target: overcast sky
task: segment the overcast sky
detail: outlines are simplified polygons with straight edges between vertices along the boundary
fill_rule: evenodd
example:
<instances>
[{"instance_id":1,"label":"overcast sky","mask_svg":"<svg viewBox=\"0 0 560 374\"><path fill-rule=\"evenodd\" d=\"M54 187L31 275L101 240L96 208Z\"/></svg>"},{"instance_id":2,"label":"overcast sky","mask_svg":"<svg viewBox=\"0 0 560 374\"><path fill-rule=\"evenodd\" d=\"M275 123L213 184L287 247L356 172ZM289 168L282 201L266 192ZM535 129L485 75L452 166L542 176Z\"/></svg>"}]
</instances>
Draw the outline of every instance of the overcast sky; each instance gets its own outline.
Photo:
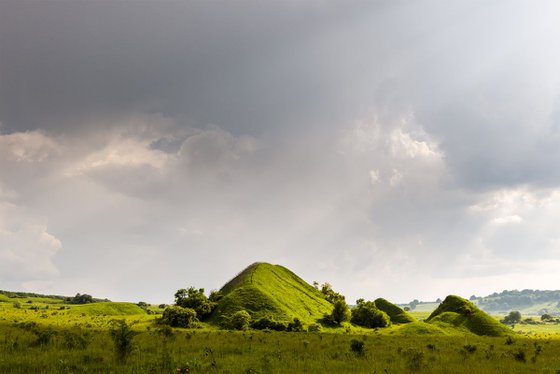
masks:
<instances>
[{"instance_id":1,"label":"overcast sky","mask_svg":"<svg viewBox=\"0 0 560 374\"><path fill-rule=\"evenodd\" d=\"M0 289L63 294L87 293L116 300L170 302L176 289L191 286L217 289L246 266L260 260L284 265L308 281L329 282L350 301L382 297L399 302L444 298L447 294L484 295L505 289L557 289L560 260L560 40L559 3L555 1L151 1L50 1L0 0Z\"/></svg>"}]
</instances>

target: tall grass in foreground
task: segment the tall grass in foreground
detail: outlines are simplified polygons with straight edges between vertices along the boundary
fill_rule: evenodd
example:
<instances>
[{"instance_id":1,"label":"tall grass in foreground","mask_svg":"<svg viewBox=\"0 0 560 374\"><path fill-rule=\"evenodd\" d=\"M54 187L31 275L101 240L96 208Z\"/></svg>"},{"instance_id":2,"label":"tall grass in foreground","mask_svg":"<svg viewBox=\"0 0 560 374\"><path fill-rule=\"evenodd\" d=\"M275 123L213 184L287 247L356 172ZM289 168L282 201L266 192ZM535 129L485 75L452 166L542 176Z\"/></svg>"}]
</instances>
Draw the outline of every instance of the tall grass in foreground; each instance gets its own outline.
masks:
<instances>
[{"instance_id":1,"label":"tall grass in foreground","mask_svg":"<svg viewBox=\"0 0 560 374\"><path fill-rule=\"evenodd\" d=\"M5 325L0 325L0 373L169 373L178 372L201 373L367 373L400 372L441 373L519 373L534 372L557 374L560 369L560 340L517 337L511 339L456 335L447 336L389 335L378 333L363 334L266 332L262 331L232 332L216 330L175 330L153 328L133 335L124 327L125 341L132 336L127 346L126 361L122 360L111 332L116 330L52 329L31 325Z\"/></svg>"}]
</instances>

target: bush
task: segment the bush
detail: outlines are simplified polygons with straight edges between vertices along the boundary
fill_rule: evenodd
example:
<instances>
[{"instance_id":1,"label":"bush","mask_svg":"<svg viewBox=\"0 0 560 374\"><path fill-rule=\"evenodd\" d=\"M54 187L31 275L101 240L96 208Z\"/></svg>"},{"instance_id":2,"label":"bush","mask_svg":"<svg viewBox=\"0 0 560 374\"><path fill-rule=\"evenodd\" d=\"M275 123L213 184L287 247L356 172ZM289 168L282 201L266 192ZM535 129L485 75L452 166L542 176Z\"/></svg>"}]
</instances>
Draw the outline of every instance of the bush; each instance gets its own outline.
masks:
<instances>
[{"instance_id":1,"label":"bush","mask_svg":"<svg viewBox=\"0 0 560 374\"><path fill-rule=\"evenodd\" d=\"M160 321L163 324L168 325L172 327L179 327L186 328L193 327L198 321L196 311L190 308L184 308L180 306L173 306L165 309L163 313L162 317Z\"/></svg>"},{"instance_id":2,"label":"bush","mask_svg":"<svg viewBox=\"0 0 560 374\"><path fill-rule=\"evenodd\" d=\"M113 341L116 354L119 361L124 362L133 349L133 339L136 334L131 328L131 325L127 324L125 320L112 321L113 326L110 332L111 337Z\"/></svg>"},{"instance_id":3,"label":"bush","mask_svg":"<svg viewBox=\"0 0 560 374\"><path fill-rule=\"evenodd\" d=\"M250 314L246 311L244 309L233 314L229 319L228 328L238 330L247 330L249 327L251 322L251 318Z\"/></svg>"},{"instance_id":4,"label":"bush","mask_svg":"<svg viewBox=\"0 0 560 374\"><path fill-rule=\"evenodd\" d=\"M190 289L182 289L178 290L175 294L175 299L177 306L185 308L189 308L194 310L198 319L202 320L211 314L217 305L217 303L208 299L204 294L204 289L202 288L198 289L198 290L193 287L188 288ZM215 297L213 295L213 300Z\"/></svg>"},{"instance_id":5,"label":"bush","mask_svg":"<svg viewBox=\"0 0 560 374\"><path fill-rule=\"evenodd\" d=\"M352 352L359 356L360 356L364 355L364 351L365 345L364 341L353 339L350 343L350 348Z\"/></svg>"},{"instance_id":6,"label":"bush","mask_svg":"<svg viewBox=\"0 0 560 374\"><path fill-rule=\"evenodd\" d=\"M251 327L258 330L265 330L265 329L277 331L284 331L288 328L286 324L281 322L275 321L267 317L263 317L251 323Z\"/></svg>"},{"instance_id":7,"label":"bush","mask_svg":"<svg viewBox=\"0 0 560 374\"><path fill-rule=\"evenodd\" d=\"M297 318L294 318L292 322L289 323L287 327L287 331L294 332L300 332L304 331L303 325L301 321Z\"/></svg>"},{"instance_id":8,"label":"bush","mask_svg":"<svg viewBox=\"0 0 560 374\"><path fill-rule=\"evenodd\" d=\"M318 324L312 324L308 326L308 332L320 332L321 330L321 326Z\"/></svg>"},{"instance_id":9,"label":"bush","mask_svg":"<svg viewBox=\"0 0 560 374\"><path fill-rule=\"evenodd\" d=\"M380 310L376 307L375 303L371 301L365 301L362 299L358 299L356 307L352 309L352 313L351 322L356 325L371 328L387 327L390 323L390 319L388 315L384 312Z\"/></svg>"}]
</instances>

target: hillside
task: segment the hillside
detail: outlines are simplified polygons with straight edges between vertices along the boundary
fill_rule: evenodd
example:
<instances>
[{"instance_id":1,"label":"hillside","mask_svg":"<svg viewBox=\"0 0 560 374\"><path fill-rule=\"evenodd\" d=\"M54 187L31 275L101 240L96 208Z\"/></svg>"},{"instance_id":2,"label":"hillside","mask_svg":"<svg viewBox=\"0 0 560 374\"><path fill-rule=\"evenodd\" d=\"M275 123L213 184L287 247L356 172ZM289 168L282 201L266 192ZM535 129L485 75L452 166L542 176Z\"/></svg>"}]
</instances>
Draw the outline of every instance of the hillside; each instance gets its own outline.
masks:
<instances>
[{"instance_id":1,"label":"hillside","mask_svg":"<svg viewBox=\"0 0 560 374\"><path fill-rule=\"evenodd\" d=\"M478 335L489 336L502 336L513 332L512 331L478 308L470 301L454 295L448 296L428 318L426 321L435 325L443 327L451 327Z\"/></svg>"},{"instance_id":2,"label":"hillside","mask_svg":"<svg viewBox=\"0 0 560 374\"><path fill-rule=\"evenodd\" d=\"M390 317L391 323L396 324L401 324L415 322L415 319L409 314L398 306L382 298L375 299L375 304L377 308L384 312Z\"/></svg>"},{"instance_id":3,"label":"hillside","mask_svg":"<svg viewBox=\"0 0 560 374\"><path fill-rule=\"evenodd\" d=\"M521 291L516 290L504 291L500 293L496 293L483 297L471 297L471 301L484 311L500 314L504 314L514 310L519 311L524 315L541 315L545 313L555 315L560 315L560 290L553 290L545 291L525 289Z\"/></svg>"},{"instance_id":4,"label":"hillside","mask_svg":"<svg viewBox=\"0 0 560 374\"><path fill-rule=\"evenodd\" d=\"M322 318L324 314L332 312L332 307L319 291L289 270L282 266L265 263L254 263L248 267L222 287L221 291L224 295L213 314L213 320L222 315L230 315L239 310L246 310L251 314L253 319L267 316L280 321L290 321L294 318L298 318L303 322L312 323Z\"/></svg>"}]
</instances>

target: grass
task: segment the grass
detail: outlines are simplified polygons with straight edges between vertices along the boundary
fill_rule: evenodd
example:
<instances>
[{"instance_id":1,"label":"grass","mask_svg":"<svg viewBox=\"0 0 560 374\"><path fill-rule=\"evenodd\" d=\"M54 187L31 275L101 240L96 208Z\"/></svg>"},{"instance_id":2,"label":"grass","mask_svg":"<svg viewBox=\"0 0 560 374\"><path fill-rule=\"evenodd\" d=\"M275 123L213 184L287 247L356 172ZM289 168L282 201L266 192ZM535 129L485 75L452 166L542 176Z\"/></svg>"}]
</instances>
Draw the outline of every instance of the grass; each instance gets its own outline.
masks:
<instances>
[{"instance_id":1,"label":"grass","mask_svg":"<svg viewBox=\"0 0 560 374\"><path fill-rule=\"evenodd\" d=\"M153 323L156 317L129 303L103 303L78 306L30 298L31 303L8 298L0 302L0 373L176 373L188 368L188 373L381 373L385 372L400 373L487 373L496 372L519 373L534 372L555 374L560 368L560 335L551 332L535 335L514 335L510 342L504 337L479 336L446 323L441 325L417 321L376 330L353 327L348 324L336 329L324 328L322 332L301 332L295 333L259 331L234 332L221 330L205 323L198 329L164 329ZM111 334L114 325L111 321L124 319L134 332L126 361L122 360ZM21 308L14 307L14 301L20 301Z\"/></svg>"},{"instance_id":2,"label":"grass","mask_svg":"<svg viewBox=\"0 0 560 374\"><path fill-rule=\"evenodd\" d=\"M213 315L230 315L240 310L247 310L254 320L266 316L281 321L290 321L294 318L298 318L305 323L313 323L322 318L324 314L332 312L332 305L326 301L321 293L285 267L264 263L256 263L251 265L224 286L221 291L225 294Z\"/></svg>"}]
</instances>

